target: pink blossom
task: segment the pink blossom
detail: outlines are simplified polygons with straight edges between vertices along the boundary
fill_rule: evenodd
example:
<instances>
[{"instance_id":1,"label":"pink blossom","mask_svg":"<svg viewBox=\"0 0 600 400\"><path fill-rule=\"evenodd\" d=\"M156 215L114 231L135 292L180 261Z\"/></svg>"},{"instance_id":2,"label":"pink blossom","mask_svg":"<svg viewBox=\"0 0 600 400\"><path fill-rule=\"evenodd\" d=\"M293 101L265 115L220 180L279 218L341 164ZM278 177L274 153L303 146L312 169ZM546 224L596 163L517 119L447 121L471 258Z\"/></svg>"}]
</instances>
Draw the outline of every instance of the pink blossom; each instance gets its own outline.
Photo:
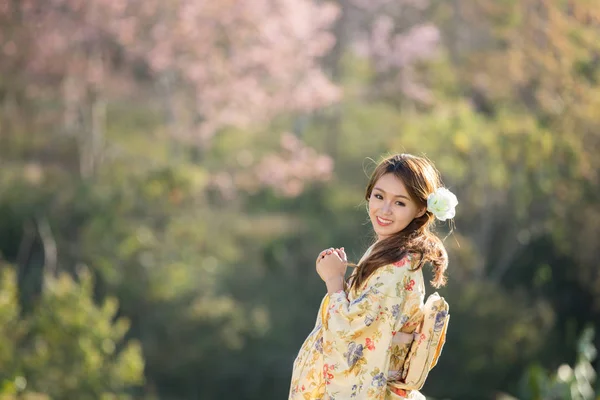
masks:
<instances>
[{"instance_id":1,"label":"pink blossom","mask_svg":"<svg viewBox=\"0 0 600 400\"><path fill-rule=\"evenodd\" d=\"M375 70L380 76L381 87L387 92L395 90L407 97L419 101L429 101L430 94L426 87L419 81L419 76L415 67L419 62L436 57L440 41L439 29L431 24L419 21L414 22L404 15L416 15L428 6L428 0L403 0L399 1L377 0L352 0L352 4L361 11L353 12L358 23L352 46L358 56L369 58ZM412 8L410 13L405 12Z\"/></svg>"},{"instance_id":2,"label":"pink blossom","mask_svg":"<svg viewBox=\"0 0 600 400\"><path fill-rule=\"evenodd\" d=\"M27 81L58 85L64 79L75 80L83 85L90 84L97 90L106 90L106 83L134 66L145 65L157 81L168 75L171 80L171 89L190 98L187 105L204 123L193 132L205 141L226 125L246 126L266 121L279 113L292 111L309 112L331 104L340 98L340 90L320 71L319 60L335 43L329 30L338 15L338 8L329 3L316 3L311 0L171 0L50 0L46 1L22 0L18 6L23 19L22 30L13 34L19 40L3 35L11 30L0 31L0 51L7 56L15 57L15 47L23 60ZM3 4L0 8L0 18L6 19L11 15L10 5ZM118 57L120 66L115 68L111 61Z\"/></svg>"}]
</instances>

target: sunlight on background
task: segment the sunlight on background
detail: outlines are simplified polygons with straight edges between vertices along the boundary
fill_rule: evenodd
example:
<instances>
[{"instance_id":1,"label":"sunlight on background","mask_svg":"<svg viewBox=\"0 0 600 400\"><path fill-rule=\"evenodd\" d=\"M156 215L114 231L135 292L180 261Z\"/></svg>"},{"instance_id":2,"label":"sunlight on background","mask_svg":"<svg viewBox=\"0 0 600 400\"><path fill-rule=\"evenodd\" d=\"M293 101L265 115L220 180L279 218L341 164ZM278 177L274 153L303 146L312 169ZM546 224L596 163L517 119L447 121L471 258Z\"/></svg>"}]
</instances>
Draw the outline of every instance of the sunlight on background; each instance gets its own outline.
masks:
<instances>
[{"instance_id":1,"label":"sunlight on background","mask_svg":"<svg viewBox=\"0 0 600 400\"><path fill-rule=\"evenodd\" d=\"M172 0L6 0L0 8L0 399L126 399L279 400L287 398L293 359L312 325L325 288L314 270L314 259L323 248L343 246L354 263L371 242L363 195L368 175L382 155L405 152L428 156L441 172L445 183L459 198L454 232L444 241L450 253L449 284L442 292L452 313L445 350L422 391L433 399L600 399L599 371L600 273L598 268L600 136L600 2L585 0L478 1L402 0ZM439 223L438 233L445 238L450 226Z\"/></svg>"}]
</instances>

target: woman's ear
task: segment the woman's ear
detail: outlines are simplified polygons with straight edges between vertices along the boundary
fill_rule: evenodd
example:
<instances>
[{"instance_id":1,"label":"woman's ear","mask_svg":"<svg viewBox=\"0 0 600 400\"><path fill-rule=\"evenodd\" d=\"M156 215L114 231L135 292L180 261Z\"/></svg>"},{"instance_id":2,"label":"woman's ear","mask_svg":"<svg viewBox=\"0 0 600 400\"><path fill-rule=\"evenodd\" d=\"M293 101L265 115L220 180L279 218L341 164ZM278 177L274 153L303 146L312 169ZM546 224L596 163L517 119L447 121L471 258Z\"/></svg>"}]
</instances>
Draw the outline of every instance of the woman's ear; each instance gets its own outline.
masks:
<instances>
[{"instance_id":1,"label":"woman's ear","mask_svg":"<svg viewBox=\"0 0 600 400\"><path fill-rule=\"evenodd\" d=\"M427 210L427 209L428 208L424 207L420 209L415 218L419 218L424 215Z\"/></svg>"}]
</instances>

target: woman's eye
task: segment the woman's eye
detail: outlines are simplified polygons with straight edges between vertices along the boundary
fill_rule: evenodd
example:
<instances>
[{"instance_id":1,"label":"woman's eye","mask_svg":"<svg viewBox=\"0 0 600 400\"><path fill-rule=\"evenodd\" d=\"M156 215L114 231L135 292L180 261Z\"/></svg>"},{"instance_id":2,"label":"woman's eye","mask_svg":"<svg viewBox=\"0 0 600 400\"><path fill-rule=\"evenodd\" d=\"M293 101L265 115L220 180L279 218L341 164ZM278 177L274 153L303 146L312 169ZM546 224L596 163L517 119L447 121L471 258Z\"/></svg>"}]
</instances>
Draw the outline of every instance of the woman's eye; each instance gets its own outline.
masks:
<instances>
[{"instance_id":1,"label":"woman's eye","mask_svg":"<svg viewBox=\"0 0 600 400\"><path fill-rule=\"evenodd\" d=\"M400 206L404 206L406 205L402 202L399 201L395 203Z\"/></svg>"},{"instance_id":2,"label":"woman's eye","mask_svg":"<svg viewBox=\"0 0 600 400\"><path fill-rule=\"evenodd\" d=\"M374 197L381 200L382 199L384 198L379 194L375 194Z\"/></svg>"}]
</instances>

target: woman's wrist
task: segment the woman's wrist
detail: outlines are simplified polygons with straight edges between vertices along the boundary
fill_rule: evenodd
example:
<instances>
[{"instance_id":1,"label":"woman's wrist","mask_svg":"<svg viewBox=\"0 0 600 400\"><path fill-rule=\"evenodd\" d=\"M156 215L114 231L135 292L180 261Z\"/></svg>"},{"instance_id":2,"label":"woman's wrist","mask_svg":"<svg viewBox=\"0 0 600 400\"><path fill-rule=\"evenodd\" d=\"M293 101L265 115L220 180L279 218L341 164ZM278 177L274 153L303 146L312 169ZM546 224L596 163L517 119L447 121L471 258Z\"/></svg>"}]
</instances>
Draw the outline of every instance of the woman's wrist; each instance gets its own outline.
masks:
<instances>
[{"instance_id":1,"label":"woman's wrist","mask_svg":"<svg viewBox=\"0 0 600 400\"><path fill-rule=\"evenodd\" d=\"M337 276L339 277L334 277L327 280L326 281L326 286L329 294L332 294L342 290L344 290L344 277L342 276Z\"/></svg>"}]
</instances>

